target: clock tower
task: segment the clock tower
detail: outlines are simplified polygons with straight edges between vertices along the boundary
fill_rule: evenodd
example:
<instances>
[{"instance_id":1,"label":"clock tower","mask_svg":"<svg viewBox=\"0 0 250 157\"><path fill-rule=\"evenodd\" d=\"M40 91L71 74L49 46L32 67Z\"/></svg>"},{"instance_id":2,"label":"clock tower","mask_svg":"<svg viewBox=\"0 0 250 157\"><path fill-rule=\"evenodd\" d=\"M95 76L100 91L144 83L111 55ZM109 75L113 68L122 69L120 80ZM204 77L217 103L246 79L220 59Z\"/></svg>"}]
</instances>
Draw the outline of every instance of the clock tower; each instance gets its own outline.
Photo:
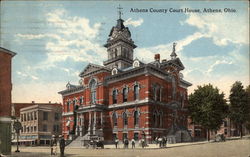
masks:
<instances>
[{"instance_id":1,"label":"clock tower","mask_svg":"<svg viewBox=\"0 0 250 157\"><path fill-rule=\"evenodd\" d=\"M121 7L117 8L119 9L118 14L119 12L119 18L117 21L117 22L116 26L112 27L111 31L110 32L109 37L106 44L103 46L107 48L108 55L108 59L102 63L107 67L111 69L115 67L119 68L117 69L123 69L132 66L133 60L133 49L137 47L134 43L134 42L131 38L131 34L129 30L129 28L124 26L124 21L125 20L121 19Z\"/></svg>"}]
</instances>

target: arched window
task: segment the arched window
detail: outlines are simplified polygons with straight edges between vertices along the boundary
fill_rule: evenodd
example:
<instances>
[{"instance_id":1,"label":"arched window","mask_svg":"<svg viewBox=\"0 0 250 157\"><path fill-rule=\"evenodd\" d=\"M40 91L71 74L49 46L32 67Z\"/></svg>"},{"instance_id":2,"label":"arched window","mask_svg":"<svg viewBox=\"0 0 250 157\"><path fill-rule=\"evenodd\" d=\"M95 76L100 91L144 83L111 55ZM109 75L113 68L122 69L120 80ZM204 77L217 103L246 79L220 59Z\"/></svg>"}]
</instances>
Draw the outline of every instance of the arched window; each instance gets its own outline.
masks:
<instances>
[{"instance_id":1,"label":"arched window","mask_svg":"<svg viewBox=\"0 0 250 157\"><path fill-rule=\"evenodd\" d=\"M90 98L92 104L95 104L96 102L96 89L97 83L95 79L92 79L90 82L89 86L90 88L91 93Z\"/></svg>"},{"instance_id":2,"label":"arched window","mask_svg":"<svg viewBox=\"0 0 250 157\"><path fill-rule=\"evenodd\" d=\"M163 112L159 113L159 119L158 124L159 122L159 127L162 127L163 123L163 113L161 113Z\"/></svg>"},{"instance_id":3,"label":"arched window","mask_svg":"<svg viewBox=\"0 0 250 157\"><path fill-rule=\"evenodd\" d=\"M139 125L139 113L140 112L136 111L134 113L134 124L135 126Z\"/></svg>"},{"instance_id":4,"label":"arched window","mask_svg":"<svg viewBox=\"0 0 250 157\"><path fill-rule=\"evenodd\" d=\"M154 97L152 98L156 101L161 101L161 89L159 84L155 84L154 86L153 84L153 91Z\"/></svg>"},{"instance_id":5,"label":"arched window","mask_svg":"<svg viewBox=\"0 0 250 157\"><path fill-rule=\"evenodd\" d=\"M153 114L153 119L154 127L156 127L158 123L157 113L156 110Z\"/></svg>"},{"instance_id":6,"label":"arched window","mask_svg":"<svg viewBox=\"0 0 250 157\"><path fill-rule=\"evenodd\" d=\"M134 100L139 100L139 85L135 85L134 88Z\"/></svg>"},{"instance_id":7,"label":"arched window","mask_svg":"<svg viewBox=\"0 0 250 157\"><path fill-rule=\"evenodd\" d=\"M117 98L118 92L116 88L114 91L113 89L112 96L113 100L113 104L116 104L117 102Z\"/></svg>"},{"instance_id":8,"label":"arched window","mask_svg":"<svg viewBox=\"0 0 250 157\"><path fill-rule=\"evenodd\" d=\"M65 112L70 112L70 101L67 101L67 105L66 103L67 107L67 111Z\"/></svg>"},{"instance_id":9,"label":"arched window","mask_svg":"<svg viewBox=\"0 0 250 157\"><path fill-rule=\"evenodd\" d=\"M153 86L153 91L154 97L153 97L156 102L157 99L157 90L156 86Z\"/></svg>"},{"instance_id":10,"label":"arched window","mask_svg":"<svg viewBox=\"0 0 250 157\"><path fill-rule=\"evenodd\" d=\"M127 102L128 94L128 88L123 88L123 102Z\"/></svg>"},{"instance_id":11,"label":"arched window","mask_svg":"<svg viewBox=\"0 0 250 157\"><path fill-rule=\"evenodd\" d=\"M127 113L125 111L122 116L123 118L123 125L126 126L128 125Z\"/></svg>"},{"instance_id":12,"label":"arched window","mask_svg":"<svg viewBox=\"0 0 250 157\"><path fill-rule=\"evenodd\" d=\"M112 114L112 116L113 126L117 126L117 116L115 112Z\"/></svg>"}]
</instances>

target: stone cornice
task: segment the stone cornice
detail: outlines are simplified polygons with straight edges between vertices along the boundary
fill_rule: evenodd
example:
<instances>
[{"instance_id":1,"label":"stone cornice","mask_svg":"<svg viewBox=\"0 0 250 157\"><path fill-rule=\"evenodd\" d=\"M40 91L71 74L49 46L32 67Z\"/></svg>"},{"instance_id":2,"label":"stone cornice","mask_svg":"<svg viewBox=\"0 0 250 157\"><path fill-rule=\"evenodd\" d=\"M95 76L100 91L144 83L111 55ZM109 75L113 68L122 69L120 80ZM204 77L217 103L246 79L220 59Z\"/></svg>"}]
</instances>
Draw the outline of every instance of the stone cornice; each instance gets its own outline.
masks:
<instances>
[{"instance_id":1,"label":"stone cornice","mask_svg":"<svg viewBox=\"0 0 250 157\"><path fill-rule=\"evenodd\" d=\"M58 92L58 94L61 94L63 96L72 95L70 94L78 93L82 91L84 91L84 86L80 85L80 86L75 87L77 88L72 88L68 89Z\"/></svg>"}]
</instances>

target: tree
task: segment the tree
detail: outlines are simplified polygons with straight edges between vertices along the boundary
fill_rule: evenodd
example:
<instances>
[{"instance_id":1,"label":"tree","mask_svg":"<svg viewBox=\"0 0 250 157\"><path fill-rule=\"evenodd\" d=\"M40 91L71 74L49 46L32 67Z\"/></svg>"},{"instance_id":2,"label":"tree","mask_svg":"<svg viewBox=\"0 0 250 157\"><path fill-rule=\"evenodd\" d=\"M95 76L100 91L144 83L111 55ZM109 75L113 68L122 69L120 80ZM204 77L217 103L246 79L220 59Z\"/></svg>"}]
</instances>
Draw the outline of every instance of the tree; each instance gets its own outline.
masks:
<instances>
[{"instance_id":1,"label":"tree","mask_svg":"<svg viewBox=\"0 0 250 157\"><path fill-rule=\"evenodd\" d=\"M230 91L230 95L229 97L230 101L229 112L229 116L232 122L234 122L240 129L240 136L242 139L242 126L248 121L250 109L248 101L248 95L240 81L236 81L232 86Z\"/></svg>"},{"instance_id":2,"label":"tree","mask_svg":"<svg viewBox=\"0 0 250 157\"><path fill-rule=\"evenodd\" d=\"M224 118L226 117L227 112L227 106L226 101L224 98L224 93L219 93L219 92L218 88L214 88L210 83L209 85L199 86L197 87L199 88L194 91L194 93L190 94L189 99L189 105L188 110L189 108L189 113L193 123L200 125L206 129L207 131L207 139L209 142L210 138L210 130L214 130L214 131L219 129L222 123Z\"/></svg>"},{"instance_id":3,"label":"tree","mask_svg":"<svg viewBox=\"0 0 250 157\"><path fill-rule=\"evenodd\" d=\"M247 104L250 105L250 86L249 84L246 88L246 91L248 96L247 100ZM246 127L250 132L250 113L249 111L248 118L248 119L246 123ZM250 109L250 106L249 107Z\"/></svg>"}]
</instances>

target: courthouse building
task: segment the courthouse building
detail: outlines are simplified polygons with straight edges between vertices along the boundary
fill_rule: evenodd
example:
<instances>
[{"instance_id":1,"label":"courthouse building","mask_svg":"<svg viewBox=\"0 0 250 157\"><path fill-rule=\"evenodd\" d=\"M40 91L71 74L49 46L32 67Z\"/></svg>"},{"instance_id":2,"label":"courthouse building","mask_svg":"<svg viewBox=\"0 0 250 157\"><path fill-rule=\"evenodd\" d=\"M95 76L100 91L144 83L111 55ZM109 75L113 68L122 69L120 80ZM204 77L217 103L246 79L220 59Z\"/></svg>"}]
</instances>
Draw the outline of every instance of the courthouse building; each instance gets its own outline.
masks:
<instances>
[{"instance_id":1,"label":"courthouse building","mask_svg":"<svg viewBox=\"0 0 250 157\"><path fill-rule=\"evenodd\" d=\"M131 33L128 27L124 27L124 21L119 17L116 25L111 30L107 42L104 46L107 50L108 59L102 63L104 65L89 64L84 68L80 74L80 85L75 85L68 83L65 90L58 92L62 95L63 103L63 134L66 139L70 139L72 135L82 139L88 139L92 134L103 138L105 142L111 142L116 138L122 140L125 138L138 140L144 138L148 142L152 142L156 137L167 136L170 141L175 142L190 141L191 137L187 129L187 97L188 93L187 89L191 84L183 79L182 70L184 70L184 66L181 61L177 56L175 49L176 44L174 43L172 52L169 59L161 59L160 54L156 54L150 63L144 63L134 57L134 49L137 47L131 37Z\"/></svg>"},{"instance_id":2,"label":"courthouse building","mask_svg":"<svg viewBox=\"0 0 250 157\"><path fill-rule=\"evenodd\" d=\"M11 77L12 57L16 55L17 54L11 51L0 47L0 154L10 154L11 152L11 101L11 97L12 86Z\"/></svg>"}]
</instances>

